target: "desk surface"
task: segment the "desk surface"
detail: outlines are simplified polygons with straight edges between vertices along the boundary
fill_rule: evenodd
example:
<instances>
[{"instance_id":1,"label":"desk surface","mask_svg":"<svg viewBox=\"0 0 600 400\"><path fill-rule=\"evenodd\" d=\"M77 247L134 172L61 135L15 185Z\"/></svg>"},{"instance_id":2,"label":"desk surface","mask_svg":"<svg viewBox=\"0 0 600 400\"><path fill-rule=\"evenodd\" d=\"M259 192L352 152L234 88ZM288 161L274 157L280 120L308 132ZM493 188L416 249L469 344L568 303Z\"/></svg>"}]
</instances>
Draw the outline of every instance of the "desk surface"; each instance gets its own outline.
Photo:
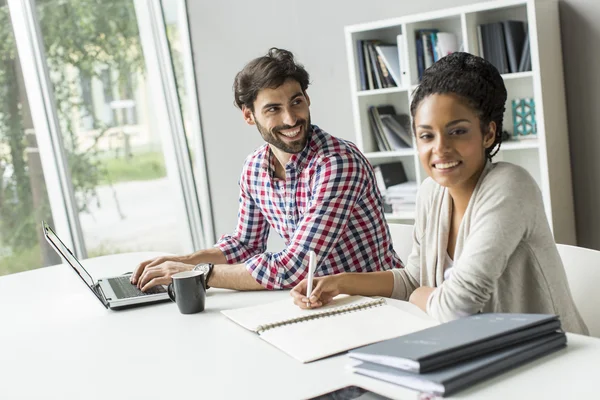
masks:
<instances>
[{"instance_id":1,"label":"desk surface","mask_svg":"<svg viewBox=\"0 0 600 400\"><path fill-rule=\"evenodd\" d=\"M287 297L289 292L239 292L211 289L208 293L206 310L199 314L181 315L173 302L113 312L104 308L67 265L59 265L0 278L0 399L165 399L218 398L296 399L312 397L347 385L357 385L396 399L416 399L417 392L353 374L345 368L349 358L342 355L306 364L300 363L224 317L221 310L274 301ZM513 398L595 398L600 346L600 340L569 333L567 349L477 385L452 398L502 399ZM132 253L86 260L85 265L95 278L131 271L138 262L156 253ZM405 307L402 302L392 301L395 306Z\"/></svg>"}]
</instances>

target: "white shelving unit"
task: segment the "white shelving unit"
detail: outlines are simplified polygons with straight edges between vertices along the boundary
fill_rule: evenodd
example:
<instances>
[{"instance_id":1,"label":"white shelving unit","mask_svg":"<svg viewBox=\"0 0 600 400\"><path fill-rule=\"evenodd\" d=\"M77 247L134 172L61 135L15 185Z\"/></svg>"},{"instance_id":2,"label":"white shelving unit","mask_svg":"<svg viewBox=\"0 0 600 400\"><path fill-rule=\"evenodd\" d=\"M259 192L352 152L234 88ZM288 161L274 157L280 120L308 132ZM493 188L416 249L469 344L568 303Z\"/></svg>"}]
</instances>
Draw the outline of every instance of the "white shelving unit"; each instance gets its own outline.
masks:
<instances>
[{"instance_id":1,"label":"white shelving unit","mask_svg":"<svg viewBox=\"0 0 600 400\"><path fill-rule=\"evenodd\" d=\"M512 133L512 111L511 102L513 98L531 97L535 99L537 130L537 139L505 141L493 161L508 161L526 168L539 184L543 197L548 218L558 243L576 244L568 136L558 6L557 0L499 0L414 15L403 16L346 27L345 31L353 108L353 114L357 144L373 165L394 161L402 161L409 179L421 182L427 177L420 165L415 148L391 152L379 152L369 124L368 107L374 105L393 104L397 113L409 114L411 94L418 84L415 38L415 31L419 29L435 28L445 32L452 32L457 36L461 50L479 55L477 28L479 24L510 20L520 20L526 22L529 34L532 66L532 71L507 74L503 75L508 94L504 125L504 129ZM390 43L396 43L396 36L403 33L404 51L400 63L408 66L407 70L409 87L361 90L356 47L357 40L377 39ZM412 222L415 212L406 212L398 215L387 215L389 222Z\"/></svg>"}]
</instances>

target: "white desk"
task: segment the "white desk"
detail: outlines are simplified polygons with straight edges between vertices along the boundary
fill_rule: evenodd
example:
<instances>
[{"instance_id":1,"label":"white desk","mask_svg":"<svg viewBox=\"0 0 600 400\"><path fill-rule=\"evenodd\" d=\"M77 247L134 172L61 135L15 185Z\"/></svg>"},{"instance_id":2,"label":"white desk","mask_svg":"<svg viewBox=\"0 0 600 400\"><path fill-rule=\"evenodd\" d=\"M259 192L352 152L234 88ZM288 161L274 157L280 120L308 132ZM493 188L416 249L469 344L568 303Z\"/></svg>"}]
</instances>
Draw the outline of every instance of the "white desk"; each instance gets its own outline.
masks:
<instances>
[{"instance_id":1,"label":"white desk","mask_svg":"<svg viewBox=\"0 0 600 400\"><path fill-rule=\"evenodd\" d=\"M346 370L347 356L343 355L306 364L300 363L224 317L220 310L274 301L288 296L288 292L236 292L211 289L208 293L206 310L199 314L181 315L173 302L119 311L111 311L104 308L68 266L60 265L0 278L0 399L202 399L295 399L306 398L348 385L355 384L393 398L416 399L416 392L353 374ZM567 349L480 384L458 394L456 398L484 399L557 398L599 398L596 379L600 370L600 340L569 334L569 345ZM84 262L95 278L131 271L138 262L155 255L151 253L134 253L88 260Z\"/></svg>"}]
</instances>

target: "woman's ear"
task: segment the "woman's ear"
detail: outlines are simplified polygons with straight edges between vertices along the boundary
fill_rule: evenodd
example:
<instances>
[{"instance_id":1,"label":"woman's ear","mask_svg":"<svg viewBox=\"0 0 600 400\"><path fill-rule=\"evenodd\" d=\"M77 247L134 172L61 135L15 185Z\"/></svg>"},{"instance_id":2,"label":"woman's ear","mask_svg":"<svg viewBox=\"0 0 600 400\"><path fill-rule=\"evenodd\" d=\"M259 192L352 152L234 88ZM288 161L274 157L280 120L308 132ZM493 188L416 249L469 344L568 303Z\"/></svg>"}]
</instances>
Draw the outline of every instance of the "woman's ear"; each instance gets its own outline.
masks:
<instances>
[{"instance_id":1,"label":"woman's ear","mask_svg":"<svg viewBox=\"0 0 600 400\"><path fill-rule=\"evenodd\" d=\"M489 123L487 133L484 134L484 138L483 143L485 149L489 148L494 144L496 136L497 127L496 123L493 121Z\"/></svg>"}]
</instances>

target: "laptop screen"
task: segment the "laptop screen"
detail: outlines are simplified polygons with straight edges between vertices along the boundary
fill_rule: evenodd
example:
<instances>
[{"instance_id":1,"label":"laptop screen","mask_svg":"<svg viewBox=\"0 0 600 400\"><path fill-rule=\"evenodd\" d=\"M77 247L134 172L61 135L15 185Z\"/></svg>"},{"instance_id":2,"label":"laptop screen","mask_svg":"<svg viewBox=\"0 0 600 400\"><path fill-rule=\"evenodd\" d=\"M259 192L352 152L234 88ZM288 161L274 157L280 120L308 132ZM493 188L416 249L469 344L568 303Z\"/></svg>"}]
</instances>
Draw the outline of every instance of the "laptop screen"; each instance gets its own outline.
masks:
<instances>
[{"instance_id":1,"label":"laptop screen","mask_svg":"<svg viewBox=\"0 0 600 400\"><path fill-rule=\"evenodd\" d=\"M93 279L69 249L63 243L49 226L46 222L42 221L42 225L44 234L47 240L62 257L66 262L72 266L85 282L88 286L93 287L94 285L94 281Z\"/></svg>"}]
</instances>

